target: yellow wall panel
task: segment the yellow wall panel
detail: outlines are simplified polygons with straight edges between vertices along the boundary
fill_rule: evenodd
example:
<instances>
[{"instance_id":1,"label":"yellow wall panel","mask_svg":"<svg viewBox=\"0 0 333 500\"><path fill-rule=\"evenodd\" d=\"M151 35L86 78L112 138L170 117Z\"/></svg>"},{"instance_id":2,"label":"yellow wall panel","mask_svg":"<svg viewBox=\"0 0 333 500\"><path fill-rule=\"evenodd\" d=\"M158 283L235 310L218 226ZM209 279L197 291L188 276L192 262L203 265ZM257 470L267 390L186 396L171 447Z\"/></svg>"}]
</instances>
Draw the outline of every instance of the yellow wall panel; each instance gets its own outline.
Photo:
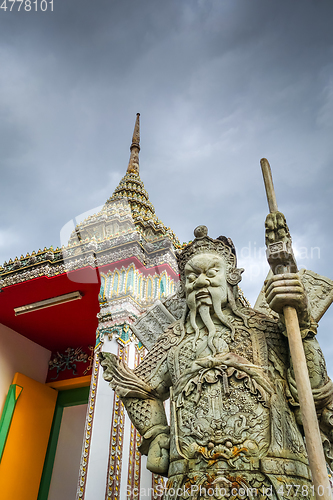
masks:
<instances>
[{"instance_id":1,"label":"yellow wall panel","mask_svg":"<svg viewBox=\"0 0 333 500\"><path fill-rule=\"evenodd\" d=\"M22 498L26 500L37 500L39 487L56 402L58 392L57 391L22 374L16 373L12 382L24 388L17 402L13 416L6 444L0 466L0 482L1 500L12 500Z\"/></svg>"}]
</instances>

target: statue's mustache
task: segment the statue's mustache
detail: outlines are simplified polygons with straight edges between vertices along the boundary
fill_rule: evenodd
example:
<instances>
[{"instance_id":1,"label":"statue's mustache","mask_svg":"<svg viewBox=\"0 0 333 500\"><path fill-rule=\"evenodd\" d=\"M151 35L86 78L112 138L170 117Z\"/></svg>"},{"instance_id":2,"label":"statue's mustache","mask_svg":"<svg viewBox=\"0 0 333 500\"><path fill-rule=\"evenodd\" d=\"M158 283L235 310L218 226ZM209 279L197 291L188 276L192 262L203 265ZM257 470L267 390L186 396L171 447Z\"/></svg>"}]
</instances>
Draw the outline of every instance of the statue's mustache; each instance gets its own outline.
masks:
<instances>
[{"instance_id":1,"label":"statue's mustache","mask_svg":"<svg viewBox=\"0 0 333 500\"><path fill-rule=\"evenodd\" d=\"M196 292L195 291L195 296L196 298L200 298L202 295L207 296L205 295L210 295L211 297L211 294L209 290L207 289L209 288L205 288L200 290Z\"/></svg>"},{"instance_id":2,"label":"statue's mustache","mask_svg":"<svg viewBox=\"0 0 333 500\"><path fill-rule=\"evenodd\" d=\"M201 294L203 296L205 295L212 296L211 289L213 287L205 287L198 290L192 290L188 295L188 300L195 301L200 298Z\"/></svg>"},{"instance_id":3,"label":"statue's mustache","mask_svg":"<svg viewBox=\"0 0 333 500\"><path fill-rule=\"evenodd\" d=\"M211 298L212 302L217 299L221 298L222 300L222 292L219 287L205 287L198 290L192 290L187 296L187 302L190 309L191 311L191 308L198 307L198 302L203 298L207 297Z\"/></svg>"},{"instance_id":4,"label":"statue's mustache","mask_svg":"<svg viewBox=\"0 0 333 500\"><path fill-rule=\"evenodd\" d=\"M192 290L187 297L187 302L190 312L190 323L195 332L195 336L193 342L193 346L194 348L199 337L200 332L196 322L196 317L198 312L209 333L208 340L208 344L214 355L215 353L215 349L213 345L213 338L216 332L216 329L211 318L211 307L221 323L230 329L232 339L234 336L234 327L222 311L222 308L228 301L226 297L224 298L223 288L219 287L205 287L198 290ZM211 306L203 303L200 304L200 298L210 297L211 301Z\"/></svg>"}]
</instances>

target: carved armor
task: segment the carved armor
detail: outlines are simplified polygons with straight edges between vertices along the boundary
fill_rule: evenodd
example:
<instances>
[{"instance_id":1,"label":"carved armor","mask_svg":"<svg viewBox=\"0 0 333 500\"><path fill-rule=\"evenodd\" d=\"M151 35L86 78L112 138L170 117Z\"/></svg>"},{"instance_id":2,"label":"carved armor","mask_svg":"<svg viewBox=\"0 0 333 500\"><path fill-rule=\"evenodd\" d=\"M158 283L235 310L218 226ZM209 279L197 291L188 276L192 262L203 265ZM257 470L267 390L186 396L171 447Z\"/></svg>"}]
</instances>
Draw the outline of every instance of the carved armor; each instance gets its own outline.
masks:
<instances>
[{"instance_id":1,"label":"carved armor","mask_svg":"<svg viewBox=\"0 0 333 500\"><path fill-rule=\"evenodd\" d=\"M118 378L113 375L110 384L121 396L130 417L143 437L141 450L147 453L149 445L158 434L169 432L167 421L162 401L170 396L171 403L169 489L180 489L194 481L200 470L202 490L219 478L219 482L229 487L237 484L237 489L245 485L249 488L260 483L260 488L273 486L273 492L278 495L280 484L290 485L294 484L311 486L307 455L299 422L297 395L290 365L286 339L278 322L247 307L248 328L240 318L234 318L235 332L233 340L227 327L217 324L214 342L217 352L213 357L207 347L205 328L201 330L197 344L193 345L194 333L186 332L187 326L180 320L166 331L134 372L142 386L142 396L134 398L135 387L118 365L126 392L114 382ZM320 415L325 404L332 399L332 384L327 375L323 358L312 331L308 331L306 340L308 356L315 379L314 394ZM154 397L144 393L146 386Z\"/></svg>"},{"instance_id":2,"label":"carved armor","mask_svg":"<svg viewBox=\"0 0 333 500\"><path fill-rule=\"evenodd\" d=\"M195 230L196 239L183 250L178 260L181 277L181 289L186 295L186 309L181 319L170 325L158 339L138 367L132 372L112 354L101 353L104 376L122 400L132 421L142 436L141 452L148 455L147 466L152 472L168 475L168 482L164 500L176 500L184 498L207 499L284 498L302 499L314 495L303 434L297 391L282 317L269 316L245 305L239 298L237 287L242 270L236 268L235 250L230 239L219 237L216 241L209 238L205 227L201 226ZM315 337L316 325L309 315L305 294L296 274L284 275L282 294L288 292L295 298L300 310L299 318L311 385L318 415L327 462L332 463L333 385L327 375L324 358ZM170 397L171 414L169 425L165 413L163 401ZM274 290L275 302L279 305L279 290ZM168 316L161 305L159 310L163 317Z\"/></svg>"}]
</instances>

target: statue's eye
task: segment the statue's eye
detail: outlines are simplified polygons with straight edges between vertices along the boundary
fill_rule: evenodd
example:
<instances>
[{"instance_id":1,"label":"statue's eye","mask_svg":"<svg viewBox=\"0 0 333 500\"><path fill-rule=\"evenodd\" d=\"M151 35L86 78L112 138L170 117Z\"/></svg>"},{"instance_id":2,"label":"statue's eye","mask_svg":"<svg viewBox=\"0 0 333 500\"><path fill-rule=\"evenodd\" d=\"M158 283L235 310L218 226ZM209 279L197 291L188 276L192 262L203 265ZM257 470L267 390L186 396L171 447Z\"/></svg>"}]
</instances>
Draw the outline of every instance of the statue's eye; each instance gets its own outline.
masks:
<instances>
[{"instance_id":1,"label":"statue's eye","mask_svg":"<svg viewBox=\"0 0 333 500\"><path fill-rule=\"evenodd\" d=\"M212 278L216 276L217 272L217 269L209 269L206 274L208 278Z\"/></svg>"},{"instance_id":2,"label":"statue's eye","mask_svg":"<svg viewBox=\"0 0 333 500\"><path fill-rule=\"evenodd\" d=\"M187 278L188 282L190 282L190 283L194 281L196 278L197 280L197 276L193 273L192 273L188 275Z\"/></svg>"}]
</instances>

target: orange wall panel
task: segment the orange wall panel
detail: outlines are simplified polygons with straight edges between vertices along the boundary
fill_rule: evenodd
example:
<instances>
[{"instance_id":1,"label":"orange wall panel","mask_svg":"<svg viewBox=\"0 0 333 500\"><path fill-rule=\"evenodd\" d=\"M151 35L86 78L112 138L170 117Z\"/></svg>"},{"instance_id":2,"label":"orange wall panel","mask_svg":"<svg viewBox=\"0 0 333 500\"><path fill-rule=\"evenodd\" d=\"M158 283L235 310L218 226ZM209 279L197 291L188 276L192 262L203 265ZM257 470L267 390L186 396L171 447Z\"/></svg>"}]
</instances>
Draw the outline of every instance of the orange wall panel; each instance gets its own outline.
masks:
<instances>
[{"instance_id":1,"label":"orange wall panel","mask_svg":"<svg viewBox=\"0 0 333 500\"><path fill-rule=\"evenodd\" d=\"M0 466L0 482L1 500L12 500L24 497L24 500L37 500L39 486L43 468L58 392L51 388L17 372L14 377L13 383L24 388L17 402L14 412L6 444Z\"/></svg>"}]
</instances>

